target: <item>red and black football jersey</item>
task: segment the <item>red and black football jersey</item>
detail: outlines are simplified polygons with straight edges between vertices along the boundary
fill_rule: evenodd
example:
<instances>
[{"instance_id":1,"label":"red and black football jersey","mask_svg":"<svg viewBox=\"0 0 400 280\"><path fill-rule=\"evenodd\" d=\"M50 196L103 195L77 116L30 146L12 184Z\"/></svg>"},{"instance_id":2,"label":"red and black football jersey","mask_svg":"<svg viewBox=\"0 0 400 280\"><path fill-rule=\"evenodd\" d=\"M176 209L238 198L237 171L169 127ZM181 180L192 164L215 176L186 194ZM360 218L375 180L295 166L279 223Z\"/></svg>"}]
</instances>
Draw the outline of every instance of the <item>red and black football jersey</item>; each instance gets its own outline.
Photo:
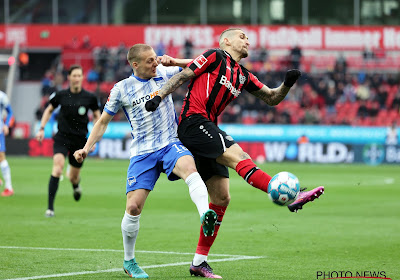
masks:
<instances>
[{"instance_id":1,"label":"red and black football jersey","mask_svg":"<svg viewBox=\"0 0 400 280\"><path fill-rule=\"evenodd\" d=\"M233 100L239 96L244 89L249 92L255 91L260 89L264 86L256 77L244 67L238 63L226 52L220 49L212 49L205 52L192 61L188 66L197 75L191 81L188 87L188 91L184 100L180 117L180 121L194 114L199 114L216 123L217 123L217 118L228 104Z\"/></svg>"}]
</instances>

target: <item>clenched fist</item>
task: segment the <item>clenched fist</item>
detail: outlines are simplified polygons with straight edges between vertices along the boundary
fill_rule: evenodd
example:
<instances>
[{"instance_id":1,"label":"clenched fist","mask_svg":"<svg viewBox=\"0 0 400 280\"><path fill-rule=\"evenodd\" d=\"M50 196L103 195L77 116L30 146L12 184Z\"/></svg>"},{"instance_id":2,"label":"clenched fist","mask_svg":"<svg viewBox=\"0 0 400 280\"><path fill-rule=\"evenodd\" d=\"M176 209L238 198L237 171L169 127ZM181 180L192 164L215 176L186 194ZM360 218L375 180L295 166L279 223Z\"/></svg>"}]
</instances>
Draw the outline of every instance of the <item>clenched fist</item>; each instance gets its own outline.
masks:
<instances>
[{"instance_id":1,"label":"clenched fist","mask_svg":"<svg viewBox=\"0 0 400 280\"><path fill-rule=\"evenodd\" d=\"M146 102L145 104L145 108L147 111L151 111L151 112L155 111L158 107L161 101L161 97L157 95L158 96L156 96L152 99Z\"/></svg>"},{"instance_id":2,"label":"clenched fist","mask_svg":"<svg viewBox=\"0 0 400 280\"><path fill-rule=\"evenodd\" d=\"M288 87L292 87L294 84L298 79L301 75L301 71L297 69L292 69L287 71L284 82L284 85Z\"/></svg>"}]
</instances>

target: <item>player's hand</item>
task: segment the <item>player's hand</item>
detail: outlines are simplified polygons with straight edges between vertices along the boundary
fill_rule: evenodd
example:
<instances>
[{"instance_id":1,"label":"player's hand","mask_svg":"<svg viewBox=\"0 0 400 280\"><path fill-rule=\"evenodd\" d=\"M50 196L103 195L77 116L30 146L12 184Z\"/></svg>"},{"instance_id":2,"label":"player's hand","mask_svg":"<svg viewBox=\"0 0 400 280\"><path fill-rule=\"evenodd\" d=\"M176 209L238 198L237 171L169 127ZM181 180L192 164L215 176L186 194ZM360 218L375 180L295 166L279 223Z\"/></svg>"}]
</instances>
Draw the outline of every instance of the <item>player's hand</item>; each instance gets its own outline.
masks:
<instances>
[{"instance_id":1,"label":"player's hand","mask_svg":"<svg viewBox=\"0 0 400 280\"><path fill-rule=\"evenodd\" d=\"M9 127L8 126L4 124L3 127L3 132L6 137L9 133Z\"/></svg>"},{"instance_id":2,"label":"player's hand","mask_svg":"<svg viewBox=\"0 0 400 280\"><path fill-rule=\"evenodd\" d=\"M82 163L85 158L87 157L88 153L85 149L81 149L76 151L75 151L73 155L78 163Z\"/></svg>"},{"instance_id":3,"label":"player's hand","mask_svg":"<svg viewBox=\"0 0 400 280\"><path fill-rule=\"evenodd\" d=\"M301 75L301 71L297 69L290 69L292 70L288 70L285 77L284 84L287 87L292 87L294 84L298 79Z\"/></svg>"},{"instance_id":4,"label":"player's hand","mask_svg":"<svg viewBox=\"0 0 400 280\"><path fill-rule=\"evenodd\" d=\"M164 66L176 66L176 62L174 58L167 55L162 55L164 56L158 56L157 58L157 62L160 63Z\"/></svg>"},{"instance_id":5,"label":"player's hand","mask_svg":"<svg viewBox=\"0 0 400 280\"><path fill-rule=\"evenodd\" d=\"M145 108L147 111L151 111L151 112L155 111L158 107L161 101L161 97L157 95L158 96L156 96L150 100L145 103Z\"/></svg>"},{"instance_id":6,"label":"player's hand","mask_svg":"<svg viewBox=\"0 0 400 280\"><path fill-rule=\"evenodd\" d=\"M37 133L35 137L37 141L41 142L44 138L44 129L40 129Z\"/></svg>"}]
</instances>

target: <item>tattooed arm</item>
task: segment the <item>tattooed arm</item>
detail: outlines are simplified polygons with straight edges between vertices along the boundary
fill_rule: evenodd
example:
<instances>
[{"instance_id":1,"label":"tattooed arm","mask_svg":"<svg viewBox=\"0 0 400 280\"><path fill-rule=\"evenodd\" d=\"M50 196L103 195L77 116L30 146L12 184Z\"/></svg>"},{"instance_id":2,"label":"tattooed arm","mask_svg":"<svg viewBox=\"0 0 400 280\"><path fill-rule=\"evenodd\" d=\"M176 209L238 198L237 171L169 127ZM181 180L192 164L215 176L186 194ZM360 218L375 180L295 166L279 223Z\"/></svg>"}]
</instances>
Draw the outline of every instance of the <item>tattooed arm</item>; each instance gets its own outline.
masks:
<instances>
[{"instance_id":1,"label":"tattooed arm","mask_svg":"<svg viewBox=\"0 0 400 280\"><path fill-rule=\"evenodd\" d=\"M187 67L179 73L175 75L170 79L164 85L159 91L158 95L157 95L153 98L149 100L145 103L145 109L148 111L155 111L158 107L162 100L184 83L192 78L196 76L194 72L194 71Z\"/></svg>"},{"instance_id":2,"label":"tattooed arm","mask_svg":"<svg viewBox=\"0 0 400 280\"><path fill-rule=\"evenodd\" d=\"M176 90L176 89L187 81L195 77L195 73L188 67L184 69L179 73L175 75L170 79L167 82L160 90L158 94L158 96L159 96L163 99L166 97L171 93Z\"/></svg>"},{"instance_id":3,"label":"tattooed arm","mask_svg":"<svg viewBox=\"0 0 400 280\"><path fill-rule=\"evenodd\" d=\"M274 106L280 103L286 96L290 89L290 88L286 86L282 83L279 87L275 88L272 89L264 85L260 90L251 92L251 94L258 98L262 100L266 103L271 106Z\"/></svg>"},{"instance_id":4,"label":"tattooed arm","mask_svg":"<svg viewBox=\"0 0 400 280\"><path fill-rule=\"evenodd\" d=\"M280 86L276 88L271 89L265 85L259 90L250 93L262 100L270 106L274 106L280 103L286 96L290 89L298 79L301 75L301 72L297 69L292 69L287 71L284 82Z\"/></svg>"}]
</instances>

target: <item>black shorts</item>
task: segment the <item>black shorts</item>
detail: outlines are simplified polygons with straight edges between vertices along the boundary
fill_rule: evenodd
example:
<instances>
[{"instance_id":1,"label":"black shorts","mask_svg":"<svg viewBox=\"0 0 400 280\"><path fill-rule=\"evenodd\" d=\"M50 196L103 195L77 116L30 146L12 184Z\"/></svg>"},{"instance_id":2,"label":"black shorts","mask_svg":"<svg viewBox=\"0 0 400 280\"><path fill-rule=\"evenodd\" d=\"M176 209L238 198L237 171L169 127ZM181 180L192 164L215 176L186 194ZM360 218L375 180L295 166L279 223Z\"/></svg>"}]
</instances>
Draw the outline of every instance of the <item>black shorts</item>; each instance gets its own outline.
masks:
<instances>
[{"instance_id":1,"label":"black shorts","mask_svg":"<svg viewBox=\"0 0 400 280\"><path fill-rule=\"evenodd\" d=\"M191 152L195 158L196 166L203 180L206 181L216 174L224 177L229 178L229 172L227 167L216 162L216 158L223 154L227 148L231 147L235 142L232 137L228 135L217 126L216 124L200 115L192 115L181 121L178 127L178 136L181 141Z\"/></svg>"},{"instance_id":2,"label":"black shorts","mask_svg":"<svg viewBox=\"0 0 400 280\"><path fill-rule=\"evenodd\" d=\"M54 154L59 153L63 154L66 158L68 154L68 156L70 165L74 167L78 168L82 167L83 163L78 163L75 159L73 155L75 151L83 148L86 143L86 137L80 137L68 135L65 135L57 133L53 138L54 142L53 147L53 152Z\"/></svg>"}]
</instances>

